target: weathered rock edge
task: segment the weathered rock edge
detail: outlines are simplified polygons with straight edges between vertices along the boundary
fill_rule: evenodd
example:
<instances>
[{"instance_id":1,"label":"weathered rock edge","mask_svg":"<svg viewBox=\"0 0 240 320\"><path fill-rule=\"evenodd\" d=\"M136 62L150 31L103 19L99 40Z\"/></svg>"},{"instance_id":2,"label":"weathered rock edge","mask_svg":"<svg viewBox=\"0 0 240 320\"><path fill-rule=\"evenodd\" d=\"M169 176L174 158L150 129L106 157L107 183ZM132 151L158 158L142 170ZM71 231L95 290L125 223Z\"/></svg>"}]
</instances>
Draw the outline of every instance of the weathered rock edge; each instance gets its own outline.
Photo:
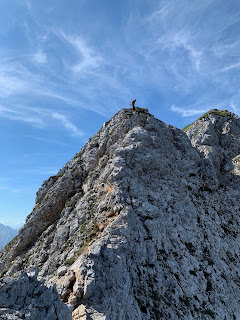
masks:
<instances>
[{"instance_id":1,"label":"weathered rock edge","mask_svg":"<svg viewBox=\"0 0 240 320\"><path fill-rule=\"evenodd\" d=\"M62 302L58 293L54 286L47 287L42 279L41 283L37 279L37 273L29 275L23 271L17 278L6 278L0 280L0 318L3 320L11 319L12 320L16 319L39 320L68 320L72 319L72 311Z\"/></svg>"}]
</instances>

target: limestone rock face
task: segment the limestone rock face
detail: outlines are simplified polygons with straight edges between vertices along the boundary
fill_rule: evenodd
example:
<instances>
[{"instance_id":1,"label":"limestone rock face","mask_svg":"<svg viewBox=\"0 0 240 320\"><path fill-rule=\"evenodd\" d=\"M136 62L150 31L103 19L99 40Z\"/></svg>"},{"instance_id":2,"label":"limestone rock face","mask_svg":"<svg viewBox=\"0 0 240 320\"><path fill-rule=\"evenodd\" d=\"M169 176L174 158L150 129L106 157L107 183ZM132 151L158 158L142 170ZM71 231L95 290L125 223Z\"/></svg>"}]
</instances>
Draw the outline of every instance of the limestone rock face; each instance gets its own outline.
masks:
<instances>
[{"instance_id":1,"label":"limestone rock face","mask_svg":"<svg viewBox=\"0 0 240 320\"><path fill-rule=\"evenodd\" d=\"M44 281L38 282L36 274L29 276L24 272L17 278L8 278L0 280L0 318L3 320L12 319L47 320L72 320L71 311L60 299L59 295L54 287L46 287L43 282Z\"/></svg>"},{"instance_id":2,"label":"limestone rock face","mask_svg":"<svg viewBox=\"0 0 240 320\"><path fill-rule=\"evenodd\" d=\"M238 173L240 161L240 120L233 114L210 113L190 126L186 133L155 118L144 109L133 110L123 109L110 120L57 175L44 182L37 195L36 204L16 239L8 244L0 253L0 267L3 277L12 276L21 270L30 271L37 267L41 270L38 276L46 278L46 283L54 283L62 300L73 307L72 319L110 320L207 319L240 319L239 298L240 294L239 281L239 228L240 204L239 195L240 179Z\"/></svg>"},{"instance_id":3,"label":"limestone rock face","mask_svg":"<svg viewBox=\"0 0 240 320\"><path fill-rule=\"evenodd\" d=\"M220 180L224 180L227 172L231 172L237 164L238 162L236 157L240 154L239 138L240 136L240 119L235 115L229 112L224 112L213 109L191 125L186 132L190 139L193 146L197 148L203 154L205 158L209 159L211 163L215 166L216 172Z\"/></svg>"}]
</instances>

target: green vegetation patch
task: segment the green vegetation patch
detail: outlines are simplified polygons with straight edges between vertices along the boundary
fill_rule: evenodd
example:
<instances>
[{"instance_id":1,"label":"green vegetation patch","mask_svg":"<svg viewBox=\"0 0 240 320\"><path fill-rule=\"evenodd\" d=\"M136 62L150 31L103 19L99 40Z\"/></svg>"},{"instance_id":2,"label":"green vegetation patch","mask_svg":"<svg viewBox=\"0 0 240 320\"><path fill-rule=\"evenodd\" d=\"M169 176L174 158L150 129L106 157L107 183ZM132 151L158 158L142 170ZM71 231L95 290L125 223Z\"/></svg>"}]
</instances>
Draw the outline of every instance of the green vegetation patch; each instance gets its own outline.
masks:
<instances>
[{"instance_id":1,"label":"green vegetation patch","mask_svg":"<svg viewBox=\"0 0 240 320\"><path fill-rule=\"evenodd\" d=\"M77 200L73 198L71 199L67 201L66 200L65 207L74 207L76 205L77 201Z\"/></svg>"},{"instance_id":2,"label":"green vegetation patch","mask_svg":"<svg viewBox=\"0 0 240 320\"><path fill-rule=\"evenodd\" d=\"M135 111L139 113L144 113L148 114L149 113L148 109L144 108L135 107Z\"/></svg>"},{"instance_id":3,"label":"green vegetation patch","mask_svg":"<svg viewBox=\"0 0 240 320\"><path fill-rule=\"evenodd\" d=\"M181 130L185 132L186 132L190 126L194 123L199 120L201 120L210 115L211 114L223 116L235 116L235 114L230 112L226 110L210 109L209 111L205 113L200 117L192 123L186 126Z\"/></svg>"},{"instance_id":4,"label":"green vegetation patch","mask_svg":"<svg viewBox=\"0 0 240 320\"><path fill-rule=\"evenodd\" d=\"M194 122L186 126L181 130L184 131L184 132L188 130L188 129Z\"/></svg>"},{"instance_id":5,"label":"green vegetation patch","mask_svg":"<svg viewBox=\"0 0 240 320\"><path fill-rule=\"evenodd\" d=\"M234 113L228 112L230 111L224 110L210 109L207 113L203 114L198 120L200 120L211 114L223 116L234 116Z\"/></svg>"},{"instance_id":6,"label":"green vegetation patch","mask_svg":"<svg viewBox=\"0 0 240 320\"><path fill-rule=\"evenodd\" d=\"M65 261L65 265L72 265L74 263L75 259L74 255L73 257L70 258Z\"/></svg>"},{"instance_id":7,"label":"green vegetation patch","mask_svg":"<svg viewBox=\"0 0 240 320\"><path fill-rule=\"evenodd\" d=\"M65 265L72 265L76 260L83 252L85 249L89 244L97 235L99 230L98 228L97 221L94 219L88 219L90 220L86 220L81 226L79 231L82 235L84 238L84 242L81 246L79 250L70 258L65 261ZM76 238L76 234L74 237L74 241ZM71 246L73 243L73 241L71 241Z\"/></svg>"}]
</instances>

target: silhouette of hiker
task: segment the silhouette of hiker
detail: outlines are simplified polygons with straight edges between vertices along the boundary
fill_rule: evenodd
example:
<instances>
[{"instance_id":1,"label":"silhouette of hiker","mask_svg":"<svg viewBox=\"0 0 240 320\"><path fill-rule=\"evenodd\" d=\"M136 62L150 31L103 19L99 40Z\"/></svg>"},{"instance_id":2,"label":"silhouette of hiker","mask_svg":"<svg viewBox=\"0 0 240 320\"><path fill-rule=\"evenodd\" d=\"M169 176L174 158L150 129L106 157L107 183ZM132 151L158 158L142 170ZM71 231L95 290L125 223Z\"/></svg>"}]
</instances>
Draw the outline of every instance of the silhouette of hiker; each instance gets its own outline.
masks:
<instances>
[{"instance_id":1,"label":"silhouette of hiker","mask_svg":"<svg viewBox=\"0 0 240 320\"><path fill-rule=\"evenodd\" d=\"M131 105L133 110L137 110L135 109L135 105L136 99L135 99L131 101L130 105Z\"/></svg>"}]
</instances>

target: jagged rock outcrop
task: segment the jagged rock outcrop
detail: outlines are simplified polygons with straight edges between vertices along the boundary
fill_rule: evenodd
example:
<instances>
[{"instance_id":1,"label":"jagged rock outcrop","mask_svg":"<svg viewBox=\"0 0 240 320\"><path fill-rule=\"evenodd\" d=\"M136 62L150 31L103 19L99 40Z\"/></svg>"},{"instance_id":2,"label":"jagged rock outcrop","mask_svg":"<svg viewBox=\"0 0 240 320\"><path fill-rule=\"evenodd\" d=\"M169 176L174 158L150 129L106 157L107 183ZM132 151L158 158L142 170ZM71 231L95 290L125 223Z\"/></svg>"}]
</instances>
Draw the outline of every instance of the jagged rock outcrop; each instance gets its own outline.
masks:
<instances>
[{"instance_id":1,"label":"jagged rock outcrop","mask_svg":"<svg viewBox=\"0 0 240 320\"><path fill-rule=\"evenodd\" d=\"M37 279L37 273L28 276L26 273L22 272L20 276L16 278L8 278L0 280L0 319L5 320L25 319L30 320L72 320L71 311L61 300L55 287L52 286L48 287L44 285L44 281L39 282Z\"/></svg>"},{"instance_id":2,"label":"jagged rock outcrop","mask_svg":"<svg viewBox=\"0 0 240 320\"><path fill-rule=\"evenodd\" d=\"M137 320L172 319L240 319L239 300L239 222L240 206L239 195L240 179L238 174L240 158L240 120L235 115L212 111L191 125L185 133L156 119L144 109L131 110L123 109L110 120L57 175L45 181L37 195L36 205L16 239L8 244L0 255L0 268L3 276L12 276L20 270L30 271L38 266L40 270L39 276L46 278L47 283L54 283L63 301L73 306L73 319Z\"/></svg>"},{"instance_id":3,"label":"jagged rock outcrop","mask_svg":"<svg viewBox=\"0 0 240 320\"><path fill-rule=\"evenodd\" d=\"M238 116L227 111L221 111L213 109L189 126L186 132L191 141L192 145L198 149L215 167L219 180L224 183L224 181L228 184L229 180L234 180L232 173L238 162L237 157L234 161L234 158L239 156L240 150L239 144L240 134L240 129ZM238 170L237 166L236 170ZM228 178L226 182L226 178Z\"/></svg>"}]
</instances>

